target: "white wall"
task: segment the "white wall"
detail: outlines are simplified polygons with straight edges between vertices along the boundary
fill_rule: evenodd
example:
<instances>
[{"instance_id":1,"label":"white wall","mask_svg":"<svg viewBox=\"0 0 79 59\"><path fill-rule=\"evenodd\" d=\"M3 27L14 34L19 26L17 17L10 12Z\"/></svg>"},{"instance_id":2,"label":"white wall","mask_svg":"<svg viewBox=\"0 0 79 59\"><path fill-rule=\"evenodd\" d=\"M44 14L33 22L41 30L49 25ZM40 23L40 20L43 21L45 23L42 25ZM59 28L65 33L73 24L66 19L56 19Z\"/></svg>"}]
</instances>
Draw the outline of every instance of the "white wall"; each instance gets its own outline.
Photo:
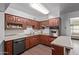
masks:
<instances>
[{"instance_id":1,"label":"white wall","mask_svg":"<svg viewBox=\"0 0 79 59\"><path fill-rule=\"evenodd\" d=\"M3 46L4 34L4 13L2 12L0 12L0 54L4 54L2 53L3 51Z\"/></svg>"},{"instance_id":2,"label":"white wall","mask_svg":"<svg viewBox=\"0 0 79 59\"><path fill-rule=\"evenodd\" d=\"M2 12L0 12L0 44L4 39L4 13Z\"/></svg>"},{"instance_id":3,"label":"white wall","mask_svg":"<svg viewBox=\"0 0 79 59\"><path fill-rule=\"evenodd\" d=\"M60 16L62 20L61 21L61 35L64 35L71 36L71 32L70 25L70 18L79 17L79 11L75 11L70 13L65 14L61 14Z\"/></svg>"},{"instance_id":4,"label":"white wall","mask_svg":"<svg viewBox=\"0 0 79 59\"><path fill-rule=\"evenodd\" d=\"M52 18L59 17L60 15L60 8L58 7L53 7L55 8L50 8L52 9L50 14L49 15L49 19Z\"/></svg>"}]
</instances>

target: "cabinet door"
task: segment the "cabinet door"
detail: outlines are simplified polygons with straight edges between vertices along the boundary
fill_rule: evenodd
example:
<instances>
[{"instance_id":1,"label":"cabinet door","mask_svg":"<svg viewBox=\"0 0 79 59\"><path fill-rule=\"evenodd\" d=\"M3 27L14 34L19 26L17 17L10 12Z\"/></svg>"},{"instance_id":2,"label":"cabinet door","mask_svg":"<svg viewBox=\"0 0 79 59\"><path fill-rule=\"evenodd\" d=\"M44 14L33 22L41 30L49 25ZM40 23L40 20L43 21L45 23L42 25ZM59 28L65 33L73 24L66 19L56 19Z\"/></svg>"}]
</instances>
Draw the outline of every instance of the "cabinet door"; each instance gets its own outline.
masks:
<instances>
[{"instance_id":1,"label":"cabinet door","mask_svg":"<svg viewBox=\"0 0 79 59\"><path fill-rule=\"evenodd\" d=\"M22 18L21 21L23 25L23 29L26 29L27 28L26 19L24 18Z\"/></svg>"},{"instance_id":2,"label":"cabinet door","mask_svg":"<svg viewBox=\"0 0 79 59\"><path fill-rule=\"evenodd\" d=\"M53 49L52 50L52 54L55 55L64 55L64 47L59 46L55 45L52 45Z\"/></svg>"},{"instance_id":3,"label":"cabinet door","mask_svg":"<svg viewBox=\"0 0 79 59\"><path fill-rule=\"evenodd\" d=\"M29 38L25 38L25 47L26 49L30 48L30 45L29 40L30 42Z\"/></svg>"},{"instance_id":4,"label":"cabinet door","mask_svg":"<svg viewBox=\"0 0 79 59\"><path fill-rule=\"evenodd\" d=\"M35 23L34 27L35 29L39 29L40 27L39 22L35 21L34 25Z\"/></svg>"},{"instance_id":5,"label":"cabinet door","mask_svg":"<svg viewBox=\"0 0 79 59\"><path fill-rule=\"evenodd\" d=\"M51 38L50 36L45 35L41 35L40 38L40 43L43 44L48 45L46 46L51 46L51 41L55 40L53 39L55 38Z\"/></svg>"},{"instance_id":6,"label":"cabinet door","mask_svg":"<svg viewBox=\"0 0 79 59\"><path fill-rule=\"evenodd\" d=\"M30 37L30 47L32 47L40 43L39 42L39 41L37 36L34 36Z\"/></svg>"},{"instance_id":7,"label":"cabinet door","mask_svg":"<svg viewBox=\"0 0 79 59\"><path fill-rule=\"evenodd\" d=\"M40 36L39 40L41 44L45 44L45 40L43 35L40 35Z\"/></svg>"},{"instance_id":8,"label":"cabinet door","mask_svg":"<svg viewBox=\"0 0 79 59\"><path fill-rule=\"evenodd\" d=\"M15 16L9 14L5 14L5 18L8 23L14 23L15 21Z\"/></svg>"},{"instance_id":9,"label":"cabinet door","mask_svg":"<svg viewBox=\"0 0 79 59\"><path fill-rule=\"evenodd\" d=\"M59 26L59 18L51 18L53 19L49 19L49 26Z\"/></svg>"},{"instance_id":10,"label":"cabinet door","mask_svg":"<svg viewBox=\"0 0 79 59\"><path fill-rule=\"evenodd\" d=\"M4 47L5 53L5 54L10 55L12 55L13 51L12 41L7 41L4 43L5 49Z\"/></svg>"},{"instance_id":11,"label":"cabinet door","mask_svg":"<svg viewBox=\"0 0 79 59\"><path fill-rule=\"evenodd\" d=\"M50 38L51 37L45 36L44 37L45 44L49 46L50 44L50 40L49 42Z\"/></svg>"},{"instance_id":12,"label":"cabinet door","mask_svg":"<svg viewBox=\"0 0 79 59\"><path fill-rule=\"evenodd\" d=\"M28 26L32 26L31 20L30 19L26 19L26 25Z\"/></svg>"},{"instance_id":13,"label":"cabinet door","mask_svg":"<svg viewBox=\"0 0 79 59\"><path fill-rule=\"evenodd\" d=\"M39 43L38 36L34 36L35 44L34 45L40 44Z\"/></svg>"},{"instance_id":14,"label":"cabinet door","mask_svg":"<svg viewBox=\"0 0 79 59\"><path fill-rule=\"evenodd\" d=\"M33 37L31 37L30 40L30 48L34 46L35 45L35 41Z\"/></svg>"}]
</instances>

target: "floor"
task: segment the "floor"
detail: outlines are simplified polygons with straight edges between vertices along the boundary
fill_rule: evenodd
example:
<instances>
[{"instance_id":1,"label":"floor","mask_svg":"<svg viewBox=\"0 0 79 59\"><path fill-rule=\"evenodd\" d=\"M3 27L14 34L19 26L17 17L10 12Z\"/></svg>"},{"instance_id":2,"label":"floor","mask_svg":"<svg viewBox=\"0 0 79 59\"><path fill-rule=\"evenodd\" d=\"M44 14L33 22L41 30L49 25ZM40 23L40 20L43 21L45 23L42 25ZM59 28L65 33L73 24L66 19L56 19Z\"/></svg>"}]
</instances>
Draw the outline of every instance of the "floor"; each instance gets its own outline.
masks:
<instances>
[{"instance_id":1,"label":"floor","mask_svg":"<svg viewBox=\"0 0 79 59\"><path fill-rule=\"evenodd\" d=\"M51 53L51 48L40 44L26 51L22 54L20 55L51 55L52 51ZM76 40L72 39L73 47L73 49L71 50L69 55L79 55L79 40Z\"/></svg>"},{"instance_id":2,"label":"floor","mask_svg":"<svg viewBox=\"0 0 79 59\"><path fill-rule=\"evenodd\" d=\"M70 55L79 55L79 40L73 39L72 38L73 48L70 52Z\"/></svg>"},{"instance_id":3,"label":"floor","mask_svg":"<svg viewBox=\"0 0 79 59\"><path fill-rule=\"evenodd\" d=\"M32 48L27 51L26 51L21 55L51 55L51 48L47 46L39 44L39 45L36 46Z\"/></svg>"}]
</instances>

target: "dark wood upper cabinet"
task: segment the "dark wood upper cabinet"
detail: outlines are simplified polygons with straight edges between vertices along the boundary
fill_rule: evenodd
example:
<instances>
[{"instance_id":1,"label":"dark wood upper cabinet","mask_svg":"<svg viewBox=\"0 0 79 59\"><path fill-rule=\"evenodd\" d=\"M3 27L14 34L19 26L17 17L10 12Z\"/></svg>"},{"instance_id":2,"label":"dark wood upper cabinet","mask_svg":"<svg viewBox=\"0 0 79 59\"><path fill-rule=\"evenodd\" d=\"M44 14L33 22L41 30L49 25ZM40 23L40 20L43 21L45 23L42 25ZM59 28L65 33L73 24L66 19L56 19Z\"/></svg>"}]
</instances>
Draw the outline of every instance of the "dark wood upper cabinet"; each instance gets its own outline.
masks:
<instances>
[{"instance_id":1,"label":"dark wood upper cabinet","mask_svg":"<svg viewBox=\"0 0 79 59\"><path fill-rule=\"evenodd\" d=\"M17 16L9 14L5 14L5 29L26 29L28 27L26 26L31 26L35 29L38 29L48 27L59 27L60 23L60 18L53 18L43 21L37 21L30 19Z\"/></svg>"},{"instance_id":2,"label":"dark wood upper cabinet","mask_svg":"<svg viewBox=\"0 0 79 59\"><path fill-rule=\"evenodd\" d=\"M39 26L39 22L34 20L31 20L31 24L34 29L39 29L40 27Z\"/></svg>"},{"instance_id":3,"label":"dark wood upper cabinet","mask_svg":"<svg viewBox=\"0 0 79 59\"><path fill-rule=\"evenodd\" d=\"M25 24L26 26L24 18L17 16L9 14L5 14L5 29L25 29L25 27L26 29Z\"/></svg>"},{"instance_id":4,"label":"dark wood upper cabinet","mask_svg":"<svg viewBox=\"0 0 79 59\"><path fill-rule=\"evenodd\" d=\"M60 19L58 18L53 18L49 19L49 26L51 27L55 27L56 25L56 27L60 25Z\"/></svg>"}]
</instances>

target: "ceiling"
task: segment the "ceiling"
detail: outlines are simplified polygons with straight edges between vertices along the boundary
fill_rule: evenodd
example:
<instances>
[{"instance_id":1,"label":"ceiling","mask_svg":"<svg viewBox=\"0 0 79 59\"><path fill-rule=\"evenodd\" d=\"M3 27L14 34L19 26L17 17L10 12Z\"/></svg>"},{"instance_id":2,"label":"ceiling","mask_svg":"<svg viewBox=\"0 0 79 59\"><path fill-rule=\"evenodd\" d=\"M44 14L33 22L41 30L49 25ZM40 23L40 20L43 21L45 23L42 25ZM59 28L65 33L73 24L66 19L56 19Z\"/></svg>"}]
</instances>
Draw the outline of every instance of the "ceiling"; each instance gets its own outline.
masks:
<instances>
[{"instance_id":1,"label":"ceiling","mask_svg":"<svg viewBox=\"0 0 79 59\"><path fill-rule=\"evenodd\" d=\"M0 12L4 12L9 5L9 3L0 3Z\"/></svg>"},{"instance_id":2,"label":"ceiling","mask_svg":"<svg viewBox=\"0 0 79 59\"><path fill-rule=\"evenodd\" d=\"M49 15L55 16L59 16L59 14L63 14L75 11L79 10L79 3L42 3L43 6L47 8L50 12ZM19 10L30 15L35 16L36 19L46 19L48 16L41 13L36 10L35 10L29 6L29 3L14 3L6 4L8 3L4 4L6 3L1 4L0 2L0 11L5 11L9 4L9 7L13 8L17 10Z\"/></svg>"}]
</instances>

